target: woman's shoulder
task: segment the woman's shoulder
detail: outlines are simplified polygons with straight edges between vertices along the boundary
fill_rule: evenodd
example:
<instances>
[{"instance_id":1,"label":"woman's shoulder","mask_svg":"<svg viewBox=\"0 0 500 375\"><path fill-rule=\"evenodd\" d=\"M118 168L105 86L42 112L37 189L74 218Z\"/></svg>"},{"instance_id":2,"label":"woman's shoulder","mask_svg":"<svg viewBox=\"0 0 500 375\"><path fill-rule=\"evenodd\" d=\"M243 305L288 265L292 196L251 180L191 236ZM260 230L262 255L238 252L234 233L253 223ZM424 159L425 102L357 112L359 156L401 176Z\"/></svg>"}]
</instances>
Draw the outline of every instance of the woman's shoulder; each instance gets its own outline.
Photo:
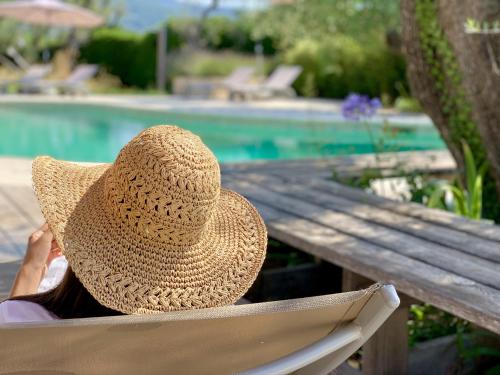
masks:
<instances>
[{"instance_id":1,"label":"woman's shoulder","mask_svg":"<svg viewBox=\"0 0 500 375\"><path fill-rule=\"evenodd\" d=\"M0 303L0 324L10 323L39 322L59 319L56 316L42 306L33 302L18 300L8 300Z\"/></svg>"}]
</instances>

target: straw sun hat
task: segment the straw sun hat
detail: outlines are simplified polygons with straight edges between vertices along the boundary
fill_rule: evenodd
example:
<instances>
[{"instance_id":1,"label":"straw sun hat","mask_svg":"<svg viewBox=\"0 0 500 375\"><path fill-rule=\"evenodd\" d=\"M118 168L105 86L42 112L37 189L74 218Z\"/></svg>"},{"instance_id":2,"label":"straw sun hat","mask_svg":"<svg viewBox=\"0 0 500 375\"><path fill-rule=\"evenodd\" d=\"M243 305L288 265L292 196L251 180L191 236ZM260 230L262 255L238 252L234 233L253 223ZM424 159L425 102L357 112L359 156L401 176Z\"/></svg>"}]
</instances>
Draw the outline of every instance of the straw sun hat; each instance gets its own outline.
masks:
<instances>
[{"instance_id":1,"label":"straw sun hat","mask_svg":"<svg viewBox=\"0 0 500 375\"><path fill-rule=\"evenodd\" d=\"M37 157L33 163L33 179L35 191L43 213L56 239L74 272L85 287L102 305L129 314L158 312L219 306L233 303L243 295L254 281L265 257L266 231L263 221L254 207L245 199L232 191L221 189L219 165L215 157L198 136L175 126L156 126L143 131L124 147L113 164L86 166L45 157Z\"/></svg>"}]
</instances>

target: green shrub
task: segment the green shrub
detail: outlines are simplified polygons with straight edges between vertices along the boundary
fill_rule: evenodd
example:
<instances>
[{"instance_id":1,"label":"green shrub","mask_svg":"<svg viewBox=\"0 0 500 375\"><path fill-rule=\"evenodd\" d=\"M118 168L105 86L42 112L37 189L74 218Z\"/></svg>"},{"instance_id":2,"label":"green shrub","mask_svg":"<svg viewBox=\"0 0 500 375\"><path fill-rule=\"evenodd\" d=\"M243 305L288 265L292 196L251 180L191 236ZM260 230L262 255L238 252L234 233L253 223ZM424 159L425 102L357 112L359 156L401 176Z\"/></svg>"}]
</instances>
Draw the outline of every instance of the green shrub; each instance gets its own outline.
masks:
<instances>
[{"instance_id":1,"label":"green shrub","mask_svg":"<svg viewBox=\"0 0 500 375\"><path fill-rule=\"evenodd\" d=\"M325 72L332 66L330 61L324 61L323 64L320 60L320 44L313 40L305 39L298 42L295 47L286 52L284 56L284 63L300 65L304 70L295 83L295 87L298 93L305 96L312 97L319 95L319 83L325 75Z\"/></svg>"},{"instance_id":2,"label":"green shrub","mask_svg":"<svg viewBox=\"0 0 500 375\"><path fill-rule=\"evenodd\" d=\"M407 323L410 348L419 342L423 342L456 333L460 327L466 326L467 323L454 316L435 307L427 304L423 304L419 305L412 305L410 308L410 317Z\"/></svg>"},{"instance_id":3,"label":"green shrub","mask_svg":"<svg viewBox=\"0 0 500 375\"><path fill-rule=\"evenodd\" d=\"M148 33L143 35L117 28L104 28L94 31L86 45L82 46L81 51L81 59L87 62L99 64L103 67L111 74L118 76L124 85L142 88L146 88L154 84L155 80L156 52L156 33ZM179 34L174 30L169 27L168 38L168 50L171 51L179 48L183 42Z\"/></svg>"},{"instance_id":4,"label":"green shrub","mask_svg":"<svg viewBox=\"0 0 500 375\"><path fill-rule=\"evenodd\" d=\"M235 52L250 53L254 53L256 42L259 40L263 47L263 53L266 55L271 55L275 53L274 41L269 37L264 37L258 40L252 37L252 31L255 26L255 19L242 15L235 19L220 16L207 18L201 27L200 33L201 44L212 50L230 50ZM197 30L199 20L191 18L177 18L169 21L169 28L183 41L189 40L193 30Z\"/></svg>"},{"instance_id":5,"label":"green shrub","mask_svg":"<svg viewBox=\"0 0 500 375\"><path fill-rule=\"evenodd\" d=\"M110 73L119 77L124 85L135 86L145 88L154 82L155 74L155 52L156 48L155 44L156 40L154 35L148 33L144 36L117 28L106 28L95 31L92 35L88 43L81 48L81 58L90 63L96 63L102 66Z\"/></svg>"},{"instance_id":6,"label":"green shrub","mask_svg":"<svg viewBox=\"0 0 500 375\"><path fill-rule=\"evenodd\" d=\"M202 28L202 37L205 41L206 45L211 49L218 50L224 49L245 50L253 51L253 43L250 39L248 30L238 26L233 20L225 17L211 17L204 21Z\"/></svg>"},{"instance_id":7,"label":"green shrub","mask_svg":"<svg viewBox=\"0 0 500 375\"><path fill-rule=\"evenodd\" d=\"M227 51L225 52L213 53L206 51L197 51L182 56L176 59L172 64L169 72L171 76L213 77L216 76L225 76L229 74L236 68L240 66L256 66L255 56ZM264 69L267 73L267 67L268 63L264 61Z\"/></svg>"},{"instance_id":8,"label":"green shrub","mask_svg":"<svg viewBox=\"0 0 500 375\"><path fill-rule=\"evenodd\" d=\"M411 97L398 97L395 101L394 105L396 109L402 112L412 112L416 113L418 112L422 112L422 109L420 103L415 99Z\"/></svg>"},{"instance_id":9,"label":"green shrub","mask_svg":"<svg viewBox=\"0 0 500 375\"><path fill-rule=\"evenodd\" d=\"M319 41L308 39L301 40L285 53L283 57L284 63L302 65L304 72L294 85L299 94L307 96L316 96L336 98L343 98L350 92L358 92L374 97L386 94L393 98L397 96L397 83L406 85L405 64L402 57L392 52L380 43L370 47L366 47L353 38L341 35Z\"/></svg>"},{"instance_id":10,"label":"green shrub","mask_svg":"<svg viewBox=\"0 0 500 375\"><path fill-rule=\"evenodd\" d=\"M466 170L464 178L467 186L464 186L459 179L455 184L446 184L442 185L432 193L429 199L428 207L446 209L464 217L475 220L480 220L482 217L483 195L483 184L484 176L489 165L485 161L480 167L476 167L476 161L472 152L468 144L464 140L462 144ZM453 201L450 206L444 201L444 197L447 192L451 193L453 197Z\"/></svg>"}]
</instances>

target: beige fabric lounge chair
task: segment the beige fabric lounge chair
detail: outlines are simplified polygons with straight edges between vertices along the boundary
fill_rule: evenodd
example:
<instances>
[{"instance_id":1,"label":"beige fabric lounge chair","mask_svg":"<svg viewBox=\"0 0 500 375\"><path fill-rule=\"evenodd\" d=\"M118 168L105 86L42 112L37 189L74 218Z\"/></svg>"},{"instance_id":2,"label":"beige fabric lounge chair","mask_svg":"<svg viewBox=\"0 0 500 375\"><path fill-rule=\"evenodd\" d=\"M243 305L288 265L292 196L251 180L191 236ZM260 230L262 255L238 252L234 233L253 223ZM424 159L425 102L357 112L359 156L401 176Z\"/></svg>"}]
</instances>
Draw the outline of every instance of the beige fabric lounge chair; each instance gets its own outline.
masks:
<instances>
[{"instance_id":1,"label":"beige fabric lounge chair","mask_svg":"<svg viewBox=\"0 0 500 375\"><path fill-rule=\"evenodd\" d=\"M20 69L19 66L18 66L6 56L2 54L0 54L0 65L1 65L12 71L16 71Z\"/></svg>"},{"instance_id":2,"label":"beige fabric lounge chair","mask_svg":"<svg viewBox=\"0 0 500 375\"><path fill-rule=\"evenodd\" d=\"M97 74L98 69L97 65L80 64L74 69L68 77L62 80L56 81L41 80L33 82L26 86L24 91L34 93L48 93L56 91L73 94L84 93L82 94L88 93L86 85L88 80Z\"/></svg>"},{"instance_id":3,"label":"beige fabric lounge chair","mask_svg":"<svg viewBox=\"0 0 500 375\"><path fill-rule=\"evenodd\" d=\"M326 374L341 364L363 344L389 316L400 303L393 286L378 284L362 291L291 300L166 313L155 315L127 316L54 321L50 322L0 325L0 354L1 372L14 373L113 374L233 374L260 375L297 373L302 374Z\"/></svg>"},{"instance_id":4,"label":"beige fabric lounge chair","mask_svg":"<svg viewBox=\"0 0 500 375\"><path fill-rule=\"evenodd\" d=\"M292 97L296 95L295 91L291 86L302 72L302 67L298 66L291 66L281 65L273 71L271 75L261 84L244 84L232 85L229 98L234 99L239 97L243 99L274 97L275 96L281 96Z\"/></svg>"},{"instance_id":5,"label":"beige fabric lounge chair","mask_svg":"<svg viewBox=\"0 0 500 375\"><path fill-rule=\"evenodd\" d=\"M227 88L230 89L237 86L249 83L250 80L255 71L254 67L247 66L243 66L237 68L229 75L222 81L222 85Z\"/></svg>"},{"instance_id":6,"label":"beige fabric lounge chair","mask_svg":"<svg viewBox=\"0 0 500 375\"><path fill-rule=\"evenodd\" d=\"M89 93L86 85L88 80L95 76L98 71L98 65L81 64L76 67L70 75L65 80L59 81L56 85L62 92L74 94L79 93Z\"/></svg>"},{"instance_id":7,"label":"beige fabric lounge chair","mask_svg":"<svg viewBox=\"0 0 500 375\"><path fill-rule=\"evenodd\" d=\"M231 73L222 79L214 79L210 78L206 79L202 79L194 77L179 77L173 80L173 90L174 94L189 97L200 97L204 98L211 97L219 97L221 92L225 94L230 91L234 87L245 84L248 84L255 71L255 68L250 66L243 66L234 69Z\"/></svg>"},{"instance_id":8,"label":"beige fabric lounge chair","mask_svg":"<svg viewBox=\"0 0 500 375\"><path fill-rule=\"evenodd\" d=\"M6 50L6 54L12 59L19 68L25 71L27 71L30 67L30 65L26 59L19 53L15 47L12 46L8 46Z\"/></svg>"},{"instance_id":9,"label":"beige fabric lounge chair","mask_svg":"<svg viewBox=\"0 0 500 375\"><path fill-rule=\"evenodd\" d=\"M225 93L230 93L233 88L241 85L248 84L250 80L255 72L255 68L250 66L243 66L235 69L227 76L223 80L219 82L209 84L209 96L213 97L217 97L220 89L223 89ZM192 86L196 86L195 82L190 85Z\"/></svg>"},{"instance_id":10,"label":"beige fabric lounge chair","mask_svg":"<svg viewBox=\"0 0 500 375\"><path fill-rule=\"evenodd\" d=\"M28 92L27 88L40 82L43 78L49 74L52 69L51 65L31 65L25 70L23 74L19 79L6 81L0 83L0 91L5 92L8 86L12 84L18 84L21 92Z\"/></svg>"}]
</instances>

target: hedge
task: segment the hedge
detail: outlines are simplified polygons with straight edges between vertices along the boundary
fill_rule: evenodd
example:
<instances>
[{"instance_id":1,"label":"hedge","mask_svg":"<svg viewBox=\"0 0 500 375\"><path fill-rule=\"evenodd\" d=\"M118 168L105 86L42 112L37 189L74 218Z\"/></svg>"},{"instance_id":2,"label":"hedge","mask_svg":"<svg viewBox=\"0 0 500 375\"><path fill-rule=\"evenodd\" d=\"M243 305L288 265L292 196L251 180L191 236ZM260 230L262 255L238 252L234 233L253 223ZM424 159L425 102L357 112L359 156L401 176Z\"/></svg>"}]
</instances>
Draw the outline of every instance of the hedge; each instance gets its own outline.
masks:
<instances>
[{"instance_id":1,"label":"hedge","mask_svg":"<svg viewBox=\"0 0 500 375\"><path fill-rule=\"evenodd\" d=\"M391 51L383 45L366 46L347 36L336 35L321 41L304 39L296 43L294 47L284 53L283 59L286 63L301 65L304 70L302 74L295 84L298 93L305 96L315 96L335 98L343 98L351 92L358 92L373 96L382 96L387 95L394 99L398 94L398 85L407 86L405 62L402 56Z\"/></svg>"},{"instance_id":2,"label":"hedge","mask_svg":"<svg viewBox=\"0 0 500 375\"><path fill-rule=\"evenodd\" d=\"M245 53L254 53L256 42L252 36L253 20L243 16L234 20L224 17L211 17L206 19L201 29L201 37L208 49L217 50L230 50ZM269 37L265 37L259 41L262 47L262 51L264 55L272 55L276 53L275 42Z\"/></svg>"},{"instance_id":3,"label":"hedge","mask_svg":"<svg viewBox=\"0 0 500 375\"><path fill-rule=\"evenodd\" d=\"M117 28L103 28L95 31L87 44L81 47L81 59L89 63L96 63L103 67L111 74L118 76L124 85L145 88L153 85L155 81L156 53L156 33L148 33L143 35ZM179 48L182 42L174 30L169 30L168 35L168 49L171 51Z\"/></svg>"}]
</instances>

